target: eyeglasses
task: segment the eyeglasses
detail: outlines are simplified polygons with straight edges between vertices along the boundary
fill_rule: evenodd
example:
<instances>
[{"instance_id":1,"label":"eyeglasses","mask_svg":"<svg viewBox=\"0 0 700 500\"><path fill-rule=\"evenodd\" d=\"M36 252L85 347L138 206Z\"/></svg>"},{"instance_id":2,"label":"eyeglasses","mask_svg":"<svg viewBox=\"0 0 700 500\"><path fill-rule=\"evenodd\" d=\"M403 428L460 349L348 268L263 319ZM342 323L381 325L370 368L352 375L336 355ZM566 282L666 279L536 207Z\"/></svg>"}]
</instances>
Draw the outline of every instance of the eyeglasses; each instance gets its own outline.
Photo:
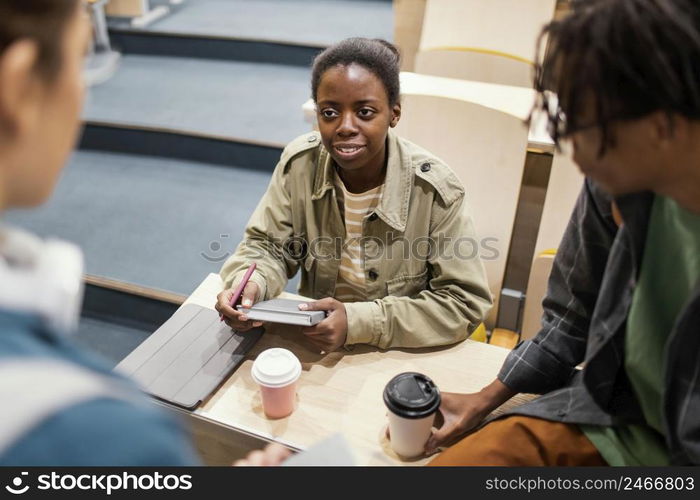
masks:
<instances>
[{"instance_id":1,"label":"eyeglasses","mask_svg":"<svg viewBox=\"0 0 700 500\"><path fill-rule=\"evenodd\" d=\"M567 122L566 115L559 105L558 96L553 92L548 90L544 90L537 93L538 97L533 110L540 110L547 116L547 123L546 128L547 132L554 142L558 147L560 140L567 135Z\"/></svg>"},{"instance_id":2,"label":"eyeglasses","mask_svg":"<svg viewBox=\"0 0 700 500\"><path fill-rule=\"evenodd\" d=\"M537 93L539 94L531 115L531 121L533 115L536 111L540 111L547 116L546 130L548 134L552 139L558 151L568 150L570 145L568 139L574 134L580 132L597 128L604 127L597 119L584 124L572 123L567 118L566 114L559 105L558 95L551 91L544 90Z\"/></svg>"}]
</instances>

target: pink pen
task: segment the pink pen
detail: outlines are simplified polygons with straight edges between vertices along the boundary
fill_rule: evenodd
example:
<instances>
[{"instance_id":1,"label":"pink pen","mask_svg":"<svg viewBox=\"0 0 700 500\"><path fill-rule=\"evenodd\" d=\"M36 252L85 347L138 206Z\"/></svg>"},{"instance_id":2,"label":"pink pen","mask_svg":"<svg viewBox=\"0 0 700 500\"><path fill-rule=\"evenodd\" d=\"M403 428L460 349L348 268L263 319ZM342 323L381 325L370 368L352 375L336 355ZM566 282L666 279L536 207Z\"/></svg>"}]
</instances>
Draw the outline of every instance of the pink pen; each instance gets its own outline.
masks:
<instances>
[{"instance_id":1,"label":"pink pen","mask_svg":"<svg viewBox=\"0 0 700 500\"><path fill-rule=\"evenodd\" d=\"M231 301L229 305L233 308L240 299L244 289L256 268L256 263L252 263L244 275L242 280L234 291ZM224 321L224 315L220 313L220 321Z\"/></svg>"}]
</instances>

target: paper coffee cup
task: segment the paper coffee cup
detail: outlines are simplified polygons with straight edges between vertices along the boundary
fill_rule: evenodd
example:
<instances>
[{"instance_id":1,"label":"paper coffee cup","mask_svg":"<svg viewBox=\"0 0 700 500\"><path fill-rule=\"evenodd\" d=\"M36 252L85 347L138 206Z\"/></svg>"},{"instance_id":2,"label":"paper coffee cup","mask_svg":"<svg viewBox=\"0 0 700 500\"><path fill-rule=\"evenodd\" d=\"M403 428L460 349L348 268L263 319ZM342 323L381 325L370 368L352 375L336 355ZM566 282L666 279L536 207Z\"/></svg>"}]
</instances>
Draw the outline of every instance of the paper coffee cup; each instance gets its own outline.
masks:
<instances>
[{"instance_id":1,"label":"paper coffee cup","mask_svg":"<svg viewBox=\"0 0 700 500\"><path fill-rule=\"evenodd\" d=\"M256 359L251 370L252 377L260 386L264 413L270 418L283 418L294 412L297 382L301 373L301 364L297 357L290 351L282 348L274 348L263 351Z\"/></svg>"},{"instance_id":2,"label":"paper coffee cup","mask_svg":"<svg viewBox=\"0 0 700 500\"><path fill-rule=\"evenodd\" d=\"M415 457L423 454L425 444L430 436L435 415L441 403L441 399L439 390L430 378L419 373L407 372L395 376L386 386L383 394L383 398L388 410L390 438L391 447L398 455L408 458Z\"/></svg>"}]
</instances>

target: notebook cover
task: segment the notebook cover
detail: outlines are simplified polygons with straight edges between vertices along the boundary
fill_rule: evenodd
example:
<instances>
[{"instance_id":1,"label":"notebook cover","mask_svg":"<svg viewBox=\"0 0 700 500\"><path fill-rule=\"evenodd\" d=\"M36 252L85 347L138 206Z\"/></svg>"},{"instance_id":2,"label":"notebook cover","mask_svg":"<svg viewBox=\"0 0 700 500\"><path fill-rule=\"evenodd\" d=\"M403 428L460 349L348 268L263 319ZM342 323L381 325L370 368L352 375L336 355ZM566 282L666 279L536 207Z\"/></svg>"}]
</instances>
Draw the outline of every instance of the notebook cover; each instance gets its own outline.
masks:
<instances>
[{"instance_id":1,"label":"notebook cover","mask_svg":"<svg viewBox=\"0 0 700 500\"><path fill-rule=\"evenodd\" d=\"M218 313L214 310L195 305L185 305L120 363L115 369L137 381L145 391L158 398L186 409L194 409L215 390L218 386L240 363L262 335L264 328L257 328L241 333L236 332L219 320Z\"/></svg>"},{"instance_id":2,"label":"notebook cover","mask_svg":"<svg viewBox=\"0 0 700 500\"><path fill-rule=\"evenodd\" d=\"M325 311L302 311L298 309L299 304L309 302L304 300L282 299L272 299L254 304L251 308L246 308L242 306L238 306L238 310L245 313L251 320L266 321L273 321L265 314L270 313L275 315L275 322L281 323L314 325L323 320L326 316Z\"/></svg>"}]
</instances>

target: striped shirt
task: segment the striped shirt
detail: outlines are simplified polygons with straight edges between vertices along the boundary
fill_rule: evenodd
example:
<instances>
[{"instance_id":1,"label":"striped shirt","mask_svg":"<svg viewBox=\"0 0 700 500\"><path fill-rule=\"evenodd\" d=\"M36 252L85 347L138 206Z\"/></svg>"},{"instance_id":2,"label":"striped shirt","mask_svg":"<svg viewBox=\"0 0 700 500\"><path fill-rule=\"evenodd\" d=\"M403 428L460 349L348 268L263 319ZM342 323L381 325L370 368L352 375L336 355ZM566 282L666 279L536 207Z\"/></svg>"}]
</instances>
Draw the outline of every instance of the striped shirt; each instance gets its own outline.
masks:
<instances>
[{"instance_id":1,"label":"striped shirt","mask_svg":"<svg viewBox=\"0 0 700 500\"><path fill-rule=\"evenodd\" d=\"M364 218L372 213L379 203L382 194L383 184L366 192L355 194L348 191L337 173L333 176L339 208L345 224L345 239L334 295L337 300L344 302L357 302L366 300L364 265L360 246L362 235L362 226Z\"/></svg>"}]
</instances>

